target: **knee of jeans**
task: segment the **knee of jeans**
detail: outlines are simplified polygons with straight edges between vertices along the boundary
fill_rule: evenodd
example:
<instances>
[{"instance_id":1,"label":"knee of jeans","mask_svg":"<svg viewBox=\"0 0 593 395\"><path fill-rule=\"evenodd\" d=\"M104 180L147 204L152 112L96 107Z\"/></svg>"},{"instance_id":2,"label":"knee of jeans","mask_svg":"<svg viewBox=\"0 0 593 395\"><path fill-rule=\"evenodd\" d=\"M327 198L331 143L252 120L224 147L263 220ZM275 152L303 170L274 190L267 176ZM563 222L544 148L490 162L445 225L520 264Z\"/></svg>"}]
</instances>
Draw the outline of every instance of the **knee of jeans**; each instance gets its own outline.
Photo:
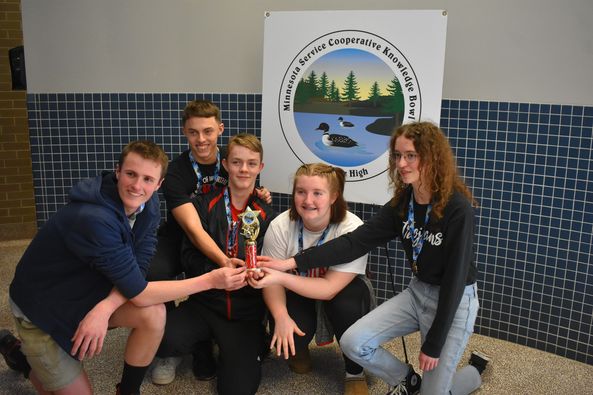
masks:
<instances>
[{"instance_id":1,"label":"knee of jeans","mask_svg":"<svg viewBox=\"0 0 593 395\"><path fill-rule=\"evenodd\" d=\"M342 351L345 355L351 359L357 359L364 358L372 352L372 348L364 346L360 343L356 334L351 331L347 330L343 335L340 341L340 346Z\"/></svg>"}]
</instances>

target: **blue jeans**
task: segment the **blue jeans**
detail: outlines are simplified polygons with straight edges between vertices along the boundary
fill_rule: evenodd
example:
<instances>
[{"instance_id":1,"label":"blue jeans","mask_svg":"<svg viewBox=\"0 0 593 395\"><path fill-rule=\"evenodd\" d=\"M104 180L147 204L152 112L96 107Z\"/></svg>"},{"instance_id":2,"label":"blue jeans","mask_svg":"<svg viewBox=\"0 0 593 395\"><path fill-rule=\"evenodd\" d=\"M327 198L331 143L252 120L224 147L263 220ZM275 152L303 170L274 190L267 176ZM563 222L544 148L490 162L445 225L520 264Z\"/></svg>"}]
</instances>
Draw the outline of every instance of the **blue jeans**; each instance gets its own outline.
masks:
<instances>
[{"instance_id":1,"label":"blue jeans","mask_svg":"<svg viewBox=\"0 0 593 395\"><path fill-rule=\"evenodd\" d=\"M340 345L344 354L363 367L370 373L379 377L392 386L399 384L408 373L408 366L380 346L394 338L420 331L422 344L435 318L440 287L422 282L414 277L404 291L385 302L360 319L347 330L341 338ZM478 371L470 366L455 374L457 365L463 353L473 329L479 306L476 283L466 287L440 355L437 368L423 374L421 393L426 395L447 394L467 394L479 387L481 380Z\"/></svg>"}]
</instances>

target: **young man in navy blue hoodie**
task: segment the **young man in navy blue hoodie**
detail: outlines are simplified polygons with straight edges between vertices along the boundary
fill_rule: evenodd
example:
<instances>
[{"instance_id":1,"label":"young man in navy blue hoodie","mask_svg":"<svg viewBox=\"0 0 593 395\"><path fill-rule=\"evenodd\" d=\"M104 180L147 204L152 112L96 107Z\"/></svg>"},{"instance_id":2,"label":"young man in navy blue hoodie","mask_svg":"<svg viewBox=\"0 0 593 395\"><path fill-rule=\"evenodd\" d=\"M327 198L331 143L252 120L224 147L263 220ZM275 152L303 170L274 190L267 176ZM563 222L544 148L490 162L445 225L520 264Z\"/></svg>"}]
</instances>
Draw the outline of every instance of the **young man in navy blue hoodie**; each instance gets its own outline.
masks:
<instances>
[{"instance_id":1,"label":"young man in navy blue hoodie","mask_svg":"<svg viewBox=\"0 0 593 395\"><path fill-rule=\"evenodd\" d=\"M157 192L166 173L168 158L160 147L150 141L136 141L127 145L122 152L116 171L80 182L70 192L68 204L53 215L32 241L18 265L10 289L10 303L22 343L22 350L31 366L30 379L40 394L92 394L89 380L82 367L82 361L101 352L107 329L111 327L131 327L124 354L124 366L121 381L117 386L117 394L137 394L146 371L156 352L164 332L166 314L163 302L213 288L238 289L245 285L244 269L222 268L199 277L178 281L146 282L145 277L156 246L156 231L160 218Z\"/></svg>"}]
</instances>

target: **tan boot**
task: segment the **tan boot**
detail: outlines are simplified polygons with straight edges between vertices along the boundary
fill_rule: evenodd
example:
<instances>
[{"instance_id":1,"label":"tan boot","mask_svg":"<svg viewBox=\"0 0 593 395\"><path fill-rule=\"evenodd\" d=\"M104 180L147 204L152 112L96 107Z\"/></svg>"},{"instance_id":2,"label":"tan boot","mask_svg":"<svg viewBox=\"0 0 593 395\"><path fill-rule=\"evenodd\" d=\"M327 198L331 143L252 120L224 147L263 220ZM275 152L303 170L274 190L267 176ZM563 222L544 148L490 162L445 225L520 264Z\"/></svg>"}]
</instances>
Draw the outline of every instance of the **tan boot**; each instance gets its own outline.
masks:
<instances>
[{"instance_id":1,"label":"tan boot","mask_svg":"<svg viewBox=\"0 0 593 395\"><path fill-rule=\"evenodd\" d=\"M344 395L367 395L369 394L368 390L368 386L366 380L366 376L362 375L364 376L358 377L349 377L345 378L345 388Z\"/></svg>"},{"instance_id":2,"label":"tan boot","mask_svg":"<svg viewBox=\"0 0 593 395\"><path fill-rule=\"evenodd\" d=\"M310 349L306 348L302 350L296 350L296 356L289 356L288 363L290 369L294 372L300 374L304 374L310 372L312 369L312 365L309 350Z\"/></svg>"}]
</instances>

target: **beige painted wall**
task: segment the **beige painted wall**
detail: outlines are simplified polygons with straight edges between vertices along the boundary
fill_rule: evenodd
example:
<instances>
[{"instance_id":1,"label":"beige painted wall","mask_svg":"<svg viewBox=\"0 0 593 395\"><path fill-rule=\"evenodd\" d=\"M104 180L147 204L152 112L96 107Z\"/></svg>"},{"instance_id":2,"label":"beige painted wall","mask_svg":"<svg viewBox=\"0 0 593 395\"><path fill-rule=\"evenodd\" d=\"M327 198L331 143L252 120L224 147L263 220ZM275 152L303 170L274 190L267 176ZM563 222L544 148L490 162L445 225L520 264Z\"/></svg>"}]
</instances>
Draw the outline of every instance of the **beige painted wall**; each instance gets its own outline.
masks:
<instances>
[{"instance_id":1,"label":"beige painted wall","mask_svg":"<svg viewBox=\"0 0 593 395\"><path fill-rule=\"evenodd\" d=\"M443 98L593 105L593 24L589 21L593 15L593 0L497 0L428 0L421 2L405 0L376 0L363 3L351 0L249 0L243 1L163 0L22 0L25 44L30 92L174 92L261 93L264 11L332 9L445 9L448 13L448 29Z\"/></svg>"}]
</instances>

